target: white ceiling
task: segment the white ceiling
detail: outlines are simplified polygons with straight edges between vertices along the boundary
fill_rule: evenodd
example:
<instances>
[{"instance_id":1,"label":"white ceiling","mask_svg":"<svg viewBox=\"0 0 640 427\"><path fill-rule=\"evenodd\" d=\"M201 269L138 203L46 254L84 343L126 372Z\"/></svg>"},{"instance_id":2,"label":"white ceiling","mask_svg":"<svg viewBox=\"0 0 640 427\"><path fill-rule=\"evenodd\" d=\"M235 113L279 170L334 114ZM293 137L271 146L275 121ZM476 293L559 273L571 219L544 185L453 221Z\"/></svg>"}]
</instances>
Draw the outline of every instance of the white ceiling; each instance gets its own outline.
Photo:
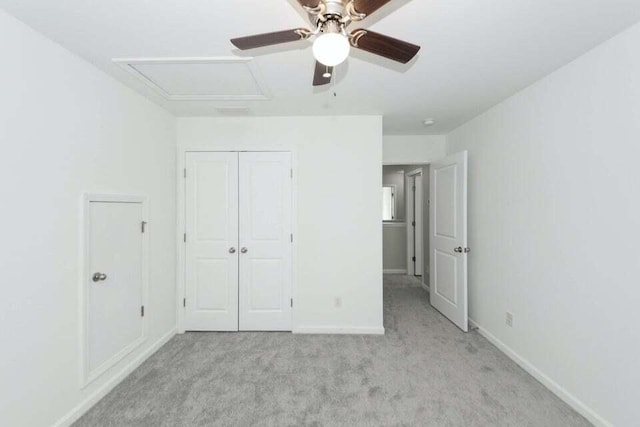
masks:
<instances>
[{"instance_id":1,"label":"white ceiling","mask_svg":"<svg viewBox=\"0 0 640 427\"><path fill-rule=\"evenodd\" d=\"M350 28L368 28L423 46L416 61L404 66L358 51L352 52L351 58L336 70L337 84L333 87L311 88L314 61L308 41L241 53L227 41L233 37L304 26L309 24L295 0L108 0L0 0L0 7L179 116L221 115L221 106L249 107L251 115L296 115L383 114L386 134L432 134L445 133L640 20L640 0L394 0L370 18ZM195 57L225 57L229 56L253 57L272 98L267 101L170 101L112 62L112 58ZM426 129L421 122L428 117L438 120L435 126Z\"/></svg>"}]
</instances>

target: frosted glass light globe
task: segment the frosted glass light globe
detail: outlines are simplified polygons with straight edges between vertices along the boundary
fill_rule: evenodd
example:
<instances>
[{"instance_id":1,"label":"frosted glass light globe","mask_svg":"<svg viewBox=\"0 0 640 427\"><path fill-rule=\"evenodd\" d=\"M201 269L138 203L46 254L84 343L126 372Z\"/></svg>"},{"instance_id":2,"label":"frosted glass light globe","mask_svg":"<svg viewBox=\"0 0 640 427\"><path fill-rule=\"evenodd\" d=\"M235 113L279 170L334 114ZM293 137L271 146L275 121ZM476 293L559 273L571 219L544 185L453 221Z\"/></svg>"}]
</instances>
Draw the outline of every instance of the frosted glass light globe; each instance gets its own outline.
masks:
<instances>
[{"instance_id":1,"label":"frosted glass light globe","mask_svg":"<svg viewBox=\"0 0 640 427\"><path fill-rule=\"evenodd\" d=\"M316 39L313 45L313 52L316 59L325 66L331 67L336 66L343 62L348 58L350 51L350 44L347 38L340 34L334 33L328 33L320 36Z\"/></svg>"}]
</instances>

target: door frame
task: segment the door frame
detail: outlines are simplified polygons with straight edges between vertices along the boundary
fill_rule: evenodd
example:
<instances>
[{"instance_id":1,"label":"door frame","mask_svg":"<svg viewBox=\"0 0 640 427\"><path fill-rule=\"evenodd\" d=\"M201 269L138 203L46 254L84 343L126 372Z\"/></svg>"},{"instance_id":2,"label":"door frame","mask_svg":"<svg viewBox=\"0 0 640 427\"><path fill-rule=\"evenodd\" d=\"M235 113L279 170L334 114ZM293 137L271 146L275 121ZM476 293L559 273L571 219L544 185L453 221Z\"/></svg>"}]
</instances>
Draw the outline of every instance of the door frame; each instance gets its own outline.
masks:
<instances>
[{"instance_id":1,"label":"door frame","mask_svg":"<svg viewBox=\"0 0 640 427\"><path fill-rule=\"evenodd\" d=\"M280 148L268 149L258 146L254 149L250 147L243 147L243 149L212 149L205 146L200 150L200 144L196 147L178 148L176 177L177 175L177 217L176 240L177 247L176 256L176 329L178 334L185 334L185 321L184 300L186 292L186 246L184 240L184 236L186 228L186 181L185 177L187 153L210 152L230 152L234 153L251 152L285 152L291 154L292 186L291 224L293 236L291 255L291 292L294 303L291 309L291 317L292 333L295 333L297 326L296 320L297 278L297 244L298 240L297 199L298 190L297 185L298 174L297 163L297 151L294 147L290 148Z\"/></svg>"},{"instance_id":2,"label":"door frame","mask_svg":"<svg viewBox=\"0 0 640 427\"><path fill-rule=\"evenodd\" d=\"M412 255L413 249L410 244L415 239L415 234L411 235L419 228L417 227L418 221L416 215L416 227L412 227L410 217L410 213L414 199L414 192L409 190L409 182L417 176L423 177L423 168L422 167L413 170L405 174L405 220L407 225L406 229L407 237L407 274L410 275L417 276L416 272L412 265ZM421 203L419 220L422 225L419 230L424 231L424 205L423 195L420 198ZM424 257L424 233L423 231L420 240L420 250L416 250L416 254L418 252L423 259ZM420 275L424 280L424 259L421 262L422 270Z\"/></svg>"},{"instance_id":3,"label":"door frame","mask_svg":"<svg viewBox=\"0 0 640 427\"><path fill-rule=\"evenodd\" d=\"M88 372L88 317L88 301L86 289L86 283L91 274L90 255L90 204L94 202L101 203L140 203L142 210L142 220L146 222L145 227L145 232L141 233L142 239L142 305L148 307L149 267L149 231L151 227L149 223L149 205L148 197L143 195L108 194L102 193L83 193L81 200L81 217L79 264L83 267L79 269L80 274L79 279L78 294L80 303L78 315L79 319L78 325L80 362L79 367L80 388L84 389L104 374L111 368L143 344L148 339L148 315L142 316L143 329L142 336L119 352L93 372Z\"/></svg>"}]
</instances>

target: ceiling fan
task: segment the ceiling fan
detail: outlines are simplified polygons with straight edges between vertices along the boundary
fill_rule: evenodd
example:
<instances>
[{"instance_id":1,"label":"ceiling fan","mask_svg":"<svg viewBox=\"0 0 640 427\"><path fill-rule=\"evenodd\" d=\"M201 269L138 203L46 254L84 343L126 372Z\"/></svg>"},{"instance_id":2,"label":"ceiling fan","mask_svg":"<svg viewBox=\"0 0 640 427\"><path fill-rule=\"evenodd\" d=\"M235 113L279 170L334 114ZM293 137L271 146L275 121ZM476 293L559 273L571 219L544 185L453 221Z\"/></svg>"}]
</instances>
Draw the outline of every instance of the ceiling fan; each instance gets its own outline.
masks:
<instances>
[{"instance_id":1,"label":"ceiling fan","mask_svg":"<svg viewBox=\"0 0 640 427\"><path fill-rule=\"evenodd\" d=\"M368 30L358 29L349 32L345 29L353 22L361 21L392 0L297 0L310 16L314 29L299 28L231 39L231 43L241 50L245 50L291 42L316 37L313 46L313 52L316 59L315 71L313 81L314 87L330 84L334 67L345 61L349 55L351 47L357 48L405 64L412 60L421 48L419 46Z\"/></svg>"}]
</instances>

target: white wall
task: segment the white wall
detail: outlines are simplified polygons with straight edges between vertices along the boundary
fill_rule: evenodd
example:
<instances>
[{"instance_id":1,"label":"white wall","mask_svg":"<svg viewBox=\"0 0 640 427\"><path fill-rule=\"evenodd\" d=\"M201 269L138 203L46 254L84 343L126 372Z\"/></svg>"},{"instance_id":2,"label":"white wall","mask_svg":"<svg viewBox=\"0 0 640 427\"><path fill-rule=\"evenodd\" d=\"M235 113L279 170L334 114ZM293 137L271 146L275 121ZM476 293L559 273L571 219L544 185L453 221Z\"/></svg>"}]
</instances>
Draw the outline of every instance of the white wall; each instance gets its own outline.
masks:
<instances>
[{"instance_id":1,"label":"white wall","mask_svg":"<svg viewBox=\"0 0 640 427\"><path fill-rule=\"evenodd\" d=\"M407 222L383 222L383 268L385 273L396 274L407 274Z\"/></svg>"},{"instance_id":2,"label":"white wall","mask_svg":"<svg viewBox=\"0 0 640 427\"><path fill-rule=\"evenodd\" d=\"M189 118L178 119L178 141L180 154L190 150L265 150L276 149L292 151L296 171L295 194L297 229L295 238L294 281L294 332L347 332L382 333L382 196L381 192L382 172L382 121L380 117L354 117ZM342 304L335 304L338 297ZM326 133L317 130L327 129Z\"/></svg>"},{"instance_id":3,"label":"white wall","mask_svg":"<svg viewBox=\"0 0 640 427\"><path fill-rule=\"evenodd\" d=\"M0 50L3 56L0 84L0 140L3 146L0 161L0 192L2 199L3 242L0 246L0 267L2 286L0 334L2 341L0 353L0 424L7 426L51 426L95 393L129 363L175 327L175 120L168 114L0 10ZM81 198L83 192L131 193L148 195L150 199L150 292L148 305L149 337L145 345L85 390L80 391L78 312L81 263L79 257Z\"/></svg>"},{"instance_id":4,"label":"white wall","mask_svg":"<svg viewBox=\"0 0 640 427\"><path fill-rule=\"evenodd\" d=\"M446 155L446 137L439 135L419 135L415 136L385 135L383 141L383 163L389 165L430 163L443 157Z\"/></svg>"},{"instance_id":5,"label":"white wall","mask_svg":"<svg viewBox=\"0 0 640 427\"><path fill-rule=\"evenodd\" d=\"M405 214L405 183L404 166L397 166L383 166L383 186L395 186L396 189L395 194L395 220L399 221L403 221L406 219Z\"/></svg>"},{"instance_id":6,"label":"white wall","mask_svg":"<svg viewBox=\"0 0 640 427\"><path fill-rule=\"evenodd\" d=\"M640 246L637 241L640 234L640 64L640 24L613 39L448 135L448 152L470 150L469 194L470 232L470 315L486 332L500 342L543 380L567 398L596 424L637 425L640 346ZM515 313L514 328L508 329L504 321L506 310Z\"/></svg>"},{"instance_id":7,"label":"white wall","mask_svg":"<svg viewBox=\"0 0 640 427\"><path fill-rule=\"evenodd\" d=\"M430 254L430 207L429 203L430 195L430 165L422 165L423 173L423 199L422 197L423 203L423 276L422 280L424 284L429 284Z\"/></svg>"}]
</instances>

